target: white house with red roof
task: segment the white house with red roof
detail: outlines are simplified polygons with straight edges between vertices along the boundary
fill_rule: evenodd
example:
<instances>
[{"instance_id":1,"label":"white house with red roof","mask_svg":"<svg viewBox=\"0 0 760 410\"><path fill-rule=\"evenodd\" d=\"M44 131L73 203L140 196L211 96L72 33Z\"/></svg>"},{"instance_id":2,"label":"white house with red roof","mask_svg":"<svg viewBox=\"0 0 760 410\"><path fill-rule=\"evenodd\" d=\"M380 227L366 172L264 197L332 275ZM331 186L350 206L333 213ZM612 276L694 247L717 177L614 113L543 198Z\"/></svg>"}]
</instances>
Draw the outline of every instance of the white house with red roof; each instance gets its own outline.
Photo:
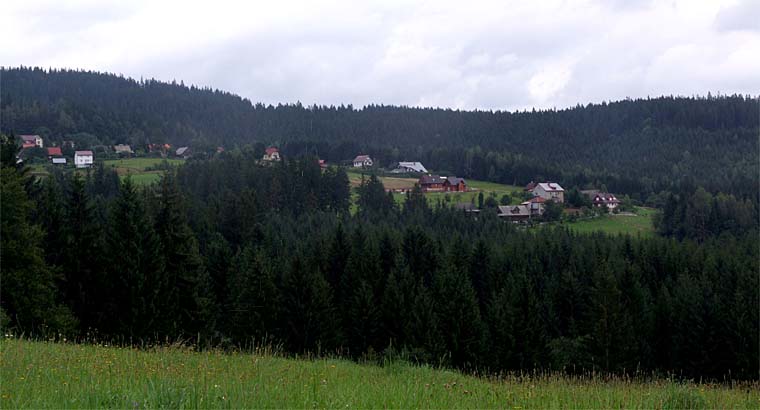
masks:
<instances>
[{"instance_id":1,"label":"white house with red roof","mask_svg":"<svg viewBox=\"0 0 760 410\"><path fill-rule=\"evenodd\" d=\"M281 159L280 154L278 148L274 147L270 147L265 150L265 153L262 159L265 161L280 161Z\"/></svg>"},{"instance_id":2,"label":"white house with red roof","mask_svg":"<svg viewBox=\"0 0 760 410\"><path fill-rule=\"evenodd\" d=\"M43 139L38 135L20 135L22 142L22 148L38 147L43 148Z\"/></svg>"},{"instance_id":3,"label":"white house with red roof","mask_svg":"<svg viewBox=\"0 0 760 410\"><path fill-rule=\"evenodd\" d=\"M353 163L353 167L357 168L366 167L372 167L373 165L373 161L370 157L369 155L359 155L354 158Z\"/></svg>"},{"instance_id":4,"label":"white house with red roof","mask_svg":"<svg viewBox=\"0 0 760 410\"><path fill-rule=\"evenodd\" d=\"M74 161L77 168L87 168L93 165L93 152L89 150L85 150L83 151L75 151Z\"/></svg>"}]
</instances>

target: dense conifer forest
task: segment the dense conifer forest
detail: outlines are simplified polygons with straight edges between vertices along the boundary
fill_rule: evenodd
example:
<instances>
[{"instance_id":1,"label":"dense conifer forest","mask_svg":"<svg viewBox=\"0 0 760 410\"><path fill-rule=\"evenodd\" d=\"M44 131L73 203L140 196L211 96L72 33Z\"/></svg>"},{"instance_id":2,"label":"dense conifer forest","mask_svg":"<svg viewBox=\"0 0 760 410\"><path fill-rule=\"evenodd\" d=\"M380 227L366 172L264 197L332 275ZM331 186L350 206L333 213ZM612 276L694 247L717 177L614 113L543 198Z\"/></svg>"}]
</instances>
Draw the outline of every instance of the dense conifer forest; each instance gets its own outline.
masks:
<instances>
[{"instance_id":1,"label":"dense conifer forest","mask_svg":"<svg viewBox=\"0 0 760 410\"><path fill-rule=\"evenodd\" d=\"M54 335L134 344L177 341L221 348L271 343L289 353L315 352L370 359L393 357L486 372L554 369L574 373L589 371L673 373L680 377L756 378L759 370L760 249L758 245L758 100L740 96L635 100L548 111L512 113L374 106L357 109L350 107L261 106L227 93L153 81L136 81L109 74L20 68L2 70L2 131L8 134L40 133L50 140L88 139L93 144L166 142L198 148L226 146L225 153L199 156L168 172L158 184L139 186L100 164L82 174L51 168L49 177L35 178L16 159L18 144L11 136L2 136L1 319L3 328L45 338ZM375 176L364 179L354 199L343 167L321 170L316 157L338 162L368 151L381 163L404 159L424 160L430 168L511 184L549 178L575 188L594 183L662 208L657 238L574 233L558 225L527 229L500 221L494 213L468 214L445 203L432 203L416 188L398 205ZM254 160L268 144L282 145L286 160L268 167Z\"/></svg>"}]
</instances>

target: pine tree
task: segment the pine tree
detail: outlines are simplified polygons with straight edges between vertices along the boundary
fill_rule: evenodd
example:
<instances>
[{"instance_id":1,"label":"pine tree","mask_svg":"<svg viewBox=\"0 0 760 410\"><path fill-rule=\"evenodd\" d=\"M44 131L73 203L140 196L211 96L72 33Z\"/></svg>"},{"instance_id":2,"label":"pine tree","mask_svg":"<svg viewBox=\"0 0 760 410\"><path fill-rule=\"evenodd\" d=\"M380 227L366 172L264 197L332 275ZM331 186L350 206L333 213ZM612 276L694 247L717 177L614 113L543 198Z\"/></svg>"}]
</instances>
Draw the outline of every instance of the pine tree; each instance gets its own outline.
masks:
<instances>
[{"instance_id":1,"label":"pine tree","mask_svg":"<svg viewBox=\"0 0 760 410\"><path fill-rule=\"evenodd\" d=\"M132 338L152 338L158 335L163 312L159 311L164 302L159 298L165 295L168 284L164 275L161 244L148 218L138 191L128 177L123 183L111 213L106 248L111 262L109 271L110 311L109 323L114 334Z\"/></svg>"},{"instance_id":2,"label":"pine tree","mask_svg":"<svg viewBox=\"0 0 760 410\"><path fill-rule=\"evenodd\" d=\"M214 302L211 292L210 278L202 262L195 237L187 222L182 197L176 185L176 181L172 172L168 172L161 181L158 215L155 222L155 231L162 246L163 266L163 278L160 283L164 286L159 292L160 310L164 321L162 328L173 335L207 333L214 329L213 319L215 315L212 311Z\"/></svg>"}]
</instances>

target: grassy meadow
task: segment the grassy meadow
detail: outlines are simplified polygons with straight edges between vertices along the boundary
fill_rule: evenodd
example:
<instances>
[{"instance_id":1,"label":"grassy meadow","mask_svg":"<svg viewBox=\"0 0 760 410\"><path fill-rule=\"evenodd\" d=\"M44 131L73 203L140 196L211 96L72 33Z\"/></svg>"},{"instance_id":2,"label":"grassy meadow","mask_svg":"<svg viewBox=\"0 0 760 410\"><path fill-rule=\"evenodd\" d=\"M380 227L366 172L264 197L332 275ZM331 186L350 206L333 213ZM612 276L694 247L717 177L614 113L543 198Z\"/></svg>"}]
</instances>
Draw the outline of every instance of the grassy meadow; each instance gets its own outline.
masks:
<instances>
[{"instance_id":1,"label":"grassy meadow","mask_svg":"<svg viewBox=\"0 0 760 410\"><path fill-rule=\"evenodd\" d=\"M641 382L620 378L597 379L552 375L493 378L482 378L465 375L458 372L396 362L382 366L358 364L350 361L330 359L288 359L269 354L223 353L218 351L198 352L181 347L126 348L46 342L36 342L7 338L0 342L0 408L62 408L425 408L635 408L658 409L696 408L758 408L760 404L760 386L743 384L731 386L713 384L679 383L665 380Z\"/></svg>"},{"instance_id":2,"label":"grassy meadow","mask_svg":"<svg viewBox=\"0 0 760 410\"><path fill-rule=\"evenodd\" d=\"M610 234L630 234L634 236L651 237L656 234L653 222L653 219L657 212L654 208L637 207L635 214L614 214L602 215L595 218L581 220L574 222L567 222L565 225L574 231L580 233L603 232Z\"/></svg>"},{"instance_id":3,"label":"grassy meadow","mask_svg":"<svg viewBox=\"0 0 760 410\"><path fill-rule=\"evenodd\" d=\"M123 179L130 175L133 182L139 185L147 185L159 181L164 171L154 169L155 167L160 166L166 161L171 165L176 166L182 164L185 160L177 159L151 158L130 158L128 159L108 160L104 161L104 166L114 168L119 176Z\"/></svg>"}]
</instances>

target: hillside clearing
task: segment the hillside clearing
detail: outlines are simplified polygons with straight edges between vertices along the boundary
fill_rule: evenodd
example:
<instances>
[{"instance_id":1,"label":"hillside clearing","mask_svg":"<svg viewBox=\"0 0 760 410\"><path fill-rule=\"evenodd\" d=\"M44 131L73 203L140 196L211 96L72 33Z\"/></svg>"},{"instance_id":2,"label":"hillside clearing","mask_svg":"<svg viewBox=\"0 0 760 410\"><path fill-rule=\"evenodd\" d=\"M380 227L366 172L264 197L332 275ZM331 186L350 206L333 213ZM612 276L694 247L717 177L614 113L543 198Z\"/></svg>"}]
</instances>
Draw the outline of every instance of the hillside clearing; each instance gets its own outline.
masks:
<instances>
[{"instance_id":1,"label":"hillside clearing","mask_svg":"<svg viewBox=\"0 0 760 410\"><path fill-rule=\"evenodd\" d=\"M87 345L63 344L6 339L1 342L2 376L0 407L7 408L253 408L508 408L512 409L572 407L583 408L756 408L760 400L760 391L755 386L727 387L711 384L676 383L669 381L641 383L625 379L599 380L548 375L536 377L510 377L492 380L463 375L458 372L396 362L384 366L362 365L347 361L330 359L300 360L275 357L271 355L211 352L198 352L184 348L153 348L144 350Z\"/></svg>"}]
</instances>

